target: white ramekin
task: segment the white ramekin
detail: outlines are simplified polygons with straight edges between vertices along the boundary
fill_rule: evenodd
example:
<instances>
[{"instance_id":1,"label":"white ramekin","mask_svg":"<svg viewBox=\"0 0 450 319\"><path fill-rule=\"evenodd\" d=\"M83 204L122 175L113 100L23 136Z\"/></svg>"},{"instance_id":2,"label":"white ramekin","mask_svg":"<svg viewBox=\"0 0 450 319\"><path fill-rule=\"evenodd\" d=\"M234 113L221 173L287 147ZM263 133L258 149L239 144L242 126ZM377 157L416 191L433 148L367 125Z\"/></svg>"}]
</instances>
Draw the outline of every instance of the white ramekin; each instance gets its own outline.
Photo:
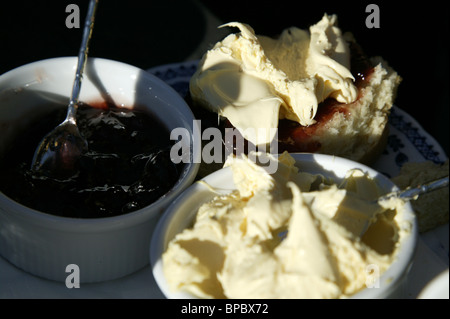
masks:
<instances>
[{"instance_id":1,"label":"white ramekin","mask_svg":"<svg viewBox=\"0 0 450 319\"><path fill-rule=\"evenodd\" d=\"M81 89L80 101L86 102L113 101L117 106L130 107L137 105L145 106L148 111L161 120L169 130L182 127L186 129L190 138L182 141L190 151L191 161L185 164L181 177L173 188L161 198L147 207L131 213L113 217L89 219L68 218L51 215L28 208L12 200L0 192L0 255L18 267L32 274L56 281L64 281L71 274L65 270L67 266L73 264L79 267L80 282L96 282L114 279L130 274L148 264L148 249L153 229L164 210L182 191L192 183L197 173L200 154L200 132L195 126L193 114L186 103L172 88L156 77L140 69L120 62L97 58L90 58L87 63ZM0 76L0 154L5 151L7 145L14 140L14 134L29 123L33 116L44 110L49 101L60 102L62 106L67 105L72 88L77 60L76 56L44 60L28 64L8 72Z\"/></svg>"}]
</instances>

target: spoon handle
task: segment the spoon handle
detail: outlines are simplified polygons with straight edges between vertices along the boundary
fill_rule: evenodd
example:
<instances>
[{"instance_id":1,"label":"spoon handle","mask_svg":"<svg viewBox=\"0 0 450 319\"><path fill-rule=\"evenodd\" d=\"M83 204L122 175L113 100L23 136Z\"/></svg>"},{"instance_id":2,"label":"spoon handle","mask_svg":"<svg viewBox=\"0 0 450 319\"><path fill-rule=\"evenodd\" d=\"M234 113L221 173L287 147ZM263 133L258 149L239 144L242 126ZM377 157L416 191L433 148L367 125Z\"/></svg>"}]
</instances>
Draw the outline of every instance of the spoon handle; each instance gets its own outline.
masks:
<instances>
[{"instance_id":1,"label":"spoon handle","mask_svg":"<svg viewBox=\"0 0 450 319\"><path fill-rule=\"evenodd\" d=\"M89 47L89 42L91 38L94 22L95 13L97 8L98 0L90 0L89 6L86 18L83 32L82 41L79 52L74 84L73 85L71 99L69 103L69 106L66 119L75 122L76 108L80 92L83 73L87 58Z\"/></svg>"},{"instance_id":2,"label":"spoon handle","mask_svg":"<svg viewBox=\"0 0 450 319\"><path fill-rule=\"evenodd\" d=\"M449 183L449 176L444 177L419 186L387 194L381 198L388 199L394 197L398 197L405 200L412 200L416 199L419 195L433 191L444 187L448 187Z\"/></svg>"}]
</instances>

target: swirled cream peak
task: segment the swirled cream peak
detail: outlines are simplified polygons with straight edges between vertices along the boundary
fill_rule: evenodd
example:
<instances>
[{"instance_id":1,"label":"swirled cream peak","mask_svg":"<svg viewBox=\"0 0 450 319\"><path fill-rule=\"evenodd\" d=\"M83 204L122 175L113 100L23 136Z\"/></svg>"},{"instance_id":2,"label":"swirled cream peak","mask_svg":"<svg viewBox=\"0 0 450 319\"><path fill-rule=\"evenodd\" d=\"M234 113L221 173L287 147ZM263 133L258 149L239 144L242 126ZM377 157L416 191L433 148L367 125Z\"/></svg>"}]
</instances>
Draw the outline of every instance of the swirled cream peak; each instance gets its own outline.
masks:
<instances>
[{"instance_id":1,"label":"swirled cream peak","mask_svg":"<svg viewBox=\"0 0 450 319\"><path fill-rule=\"evenodd\" d=\"M330 97L335 98L338 102L349 103L355 101L357 96L357 90L353 83L354 79L350 71L350 56L349 49L336 23L337 17L325 14L320 22L310 27L310 32L294 27L284 30L277 39L264 36L257 36L252 28L246 24L234 22L222 26L238 27L241 33L229 35L210 50L206 52L190 82L190 90L193 99L213 111L226 118L251 142L257 145L271 142L276 131L269 128L278 128L278 120L284 118L296 121L305 126L313 124L319 103ZM250 135L246 133L246 129L267 129L265 134Z\"/></svg>"}]
</instances>

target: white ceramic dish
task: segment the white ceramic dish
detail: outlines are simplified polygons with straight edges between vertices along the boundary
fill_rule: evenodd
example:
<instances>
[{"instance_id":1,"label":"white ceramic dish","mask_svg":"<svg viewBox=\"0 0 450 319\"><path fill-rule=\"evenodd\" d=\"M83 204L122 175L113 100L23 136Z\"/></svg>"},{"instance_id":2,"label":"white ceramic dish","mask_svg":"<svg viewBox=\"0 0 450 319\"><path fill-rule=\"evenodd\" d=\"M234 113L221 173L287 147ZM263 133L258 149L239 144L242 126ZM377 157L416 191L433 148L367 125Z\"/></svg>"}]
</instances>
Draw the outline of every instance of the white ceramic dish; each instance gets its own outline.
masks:
<instances>
[{"instance_id":1,"label":"white ceramic dish","mask_svg":"<svg viewBox=\"0 0 450 319\"><path fill-rule=\"evenodd\" d=\"M193 160L186 164L179 180L168 193L147 207L128 214L112 217L92 219L79 219L60 217L43 213L24 207L0 193L0 255L21 269L44 278L63 282L67 277L66 266L70 264L78 265L80 272L80 282L96 282L114 279L130 274L148 265L148 249L153 228L164 210L194 179L197 172L200 153L199 143L193 141L201 139L197 130L193 128L195 124L192 112L182 98L168 85L156 77L135 67L119 62L104 59L90 58L87 63L79 100L87 103L105 100L113 101L117 106L130 107L141 104L170 130L180 127L186 128L191 138L188 147ZM49 101L59 102L63 105L67 105L71 91L76 67L76 57L43 60L20 67L0 76L0 154L13 138L16 131L27 124L33 115L44 110Z\"/></svg>"},{"instance_id":2,"label":"white ceramic dish","mask_svg":"<svg viewBox=\"0 0 450 319\"><path fill-rule=\"evenodd\" d=\"M426 286L419 295L418 298L423 299L449 299L449 269L448 269L437 276L430 282Z\"/></svg>"},{"instance_id":3,"label":"white ceramic dish","mask_svg":"<svg viewBox=\"0 0 450 319\"><path fill-rule=\"evenodd\" d=\"M156 282L167 298L177 298L196 299L193 295L183 292L173 292L169 290L163 271L161 257L171 239L178 233L191 225L198 209L201 204L211 199L215 195L203 183L195 183L187 189L171 204L158 223L152 238L150 252L151 265ZM379 287L364 290L353 296L355 298L382 298L393 297L405 279L410 267L413 258L417 240L417 230L416 219L408 202L405 220L412 224L412 234L403 240L397 259L380 278ZM349 160L327 155L315 154L292 154L301 170L314 174L321 174L339 181L343 178L349 169L360 168L374 178L382 189L387 192L397 188L387 177L364 165ZM225 193L235 189L230 168L224 168L204 178L204 181L215 189Z\"/></svg>"}]
</instances>

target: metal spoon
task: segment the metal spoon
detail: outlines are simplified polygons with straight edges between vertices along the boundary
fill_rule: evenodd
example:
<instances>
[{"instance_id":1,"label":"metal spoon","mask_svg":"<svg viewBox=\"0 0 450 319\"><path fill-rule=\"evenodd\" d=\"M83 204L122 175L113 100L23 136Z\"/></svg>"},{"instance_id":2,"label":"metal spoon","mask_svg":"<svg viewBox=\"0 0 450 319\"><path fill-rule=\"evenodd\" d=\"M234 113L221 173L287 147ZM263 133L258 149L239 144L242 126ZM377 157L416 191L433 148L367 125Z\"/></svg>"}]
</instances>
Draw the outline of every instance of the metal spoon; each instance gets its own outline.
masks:
<instances>
[{"instance_id":1,"label":"metal spoon","mask_svg":"<svg viewBox=\"0 0 450 319\"><path fill-rule=\"evenodd\" d=\"M85 23L82 40L78 57L78 62L70 101L68 107L66 118L62 123L44 137L35 151L31 167L32 170L48 177L61 178L66 178L72 176L74 172L75 163L81 155L87 151L88 145L86 141L79 131L76 122L76 114L81 86L82 77L88 54L89 43L92 33L95 13L97 8L98 0L91 0L89 6Z\"/></svg>"},{"instance_id":2,"label":"metal spoon","mask_svg":"<svg viewBox=\"0 0 450 319\"><path fill-rule=\"evenodd\" d=\"M420 195L442 188L449 186L449 176L444 177L416 187L408 188L401 190L389 193L379 198L377 202L384 200L389 200L390 198L397 197L402 199L406 201L413 200L417 199Z\"/></svg>"},{"instance_id":3,"label":"metal spoon","mask_svg":"<svg viewBox=\"0 0 450 319\"><path fill-rule=\"evenodd\" d=\"M399 198L405 201L416 200L419 196L448 186L449 184L449 176L444 177L416 187L411 187L401 190L392 192L382 196L375 200L371 201L362 200L353 196L347 196L345 202L340 205L343 213L336 216L336 219L342 219L339 222L346 225L347 228L355 234L361 236L365 233L376 217L379 214L385 211L385 210L380 203L394 198Z\"/></svg>"}]
</instances>

